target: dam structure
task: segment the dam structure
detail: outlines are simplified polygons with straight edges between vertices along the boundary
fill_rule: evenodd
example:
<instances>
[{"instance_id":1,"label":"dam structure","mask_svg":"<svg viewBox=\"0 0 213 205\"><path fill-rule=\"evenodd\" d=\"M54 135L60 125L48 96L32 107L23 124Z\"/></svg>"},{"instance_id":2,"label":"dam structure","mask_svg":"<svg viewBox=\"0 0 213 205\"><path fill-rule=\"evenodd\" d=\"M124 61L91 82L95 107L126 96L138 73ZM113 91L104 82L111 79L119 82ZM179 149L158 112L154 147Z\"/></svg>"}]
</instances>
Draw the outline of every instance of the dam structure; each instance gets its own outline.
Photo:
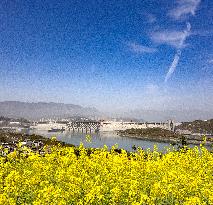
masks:
<instances>
[{"instance_id":1,"label":"dam structure","mask_svg":"<svg viewBox=\"0 0 213 205\"><path fill-rule=\"evenodd\" d=\"M175 123L171 120L166 121L168 122L141 122L113 121L105 121L101 120L103 121L76 121L56 122L52 121L48 122L35 122L33 127L32 128L39 130L52 130L56 129L64 131L73 132L80 132L84 133L93 132L110 132L129 129L137 129L156 128L160 128L168 130L174 131L175 125Z\"/></svg>"},{"instance_id":2,"label":"dam structure","mask_svg":"<svg viewBox=\"0 0 213 205\"><path fill-rule=\"evenodd\" d=\"M171 120L170 120L166 122L160 122L156 123L152 122L142 122L144 123L136 122L123 122L105 121L101 122L100 129L100 131L114 131L130 129L138 129L155 128L160 128L169 130L174 131L174 122Z\"/></svg>"},{"instance_id":3,"label":"dam structure","mask_svg":"<svg viewBox=\"0 0 213 205\"><path fill-rule=\"evenodd\" d=\"M68 131L79 132L83 132L81 133L85 132L87 133L88 132L96 132L100 131L100 129L101 123L98 121L73 121L75 122L71 122L67 123L67 129Z\"/></svg>"}]
</instances>

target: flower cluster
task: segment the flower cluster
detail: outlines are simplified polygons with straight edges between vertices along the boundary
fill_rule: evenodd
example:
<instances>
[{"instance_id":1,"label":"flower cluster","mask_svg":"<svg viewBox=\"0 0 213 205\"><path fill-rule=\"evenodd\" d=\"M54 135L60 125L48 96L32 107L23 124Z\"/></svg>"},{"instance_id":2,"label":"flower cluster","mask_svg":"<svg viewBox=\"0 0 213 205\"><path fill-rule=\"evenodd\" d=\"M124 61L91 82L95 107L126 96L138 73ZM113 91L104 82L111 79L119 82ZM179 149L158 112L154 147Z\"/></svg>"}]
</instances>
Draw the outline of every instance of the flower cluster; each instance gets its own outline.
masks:
<instances>
[{"instance_id":1,"label":"flower cluster","mask_svg":"<svg viewBox=\"0 0 213 205\"><path fill-rule=\"evenodd\" d=\"M80 145L78 155L73 147L59 147L55 146L43 155L27 150L21 153L17 150L5 156L0 156L0 204L8 205L17 204L31 204L35 205L50 204L122 204L132 204L136 205L143 204L204 204L208 205L213 204L213 154L203 147L197 147L180 151L171 150L164 154L162 154L155 149L154 152L139 150L135 153L128 153L123 149L119 154L113 147L110 151L105 147L101 149L94 149L88 154L87 149Z\"/></svg>"}]
</instances>

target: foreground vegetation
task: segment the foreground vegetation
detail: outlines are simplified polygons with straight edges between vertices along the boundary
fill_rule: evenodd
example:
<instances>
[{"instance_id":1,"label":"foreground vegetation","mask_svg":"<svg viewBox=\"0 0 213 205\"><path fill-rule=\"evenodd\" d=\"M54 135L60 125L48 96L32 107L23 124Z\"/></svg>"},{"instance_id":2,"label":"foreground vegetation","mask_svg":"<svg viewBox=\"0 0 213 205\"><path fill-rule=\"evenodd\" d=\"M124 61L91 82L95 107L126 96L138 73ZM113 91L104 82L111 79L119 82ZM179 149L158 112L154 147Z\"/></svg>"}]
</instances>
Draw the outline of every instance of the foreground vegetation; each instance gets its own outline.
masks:
<instances>
[{"instance_id":1,"label":"foreground vegetation","mask_svg":"<svg viewBox=\"0 0 213 205\"><path fill-rule=\"evenodd\" d=\"M89 154L87 150L81 144L76 155L76 148L70 147L52 146L51 151L48 147L44 155L40 155L26 148L21 148L4 156L0 156L0 204L40 204L134 204L213 204L213 154L204 148L183 149L179 151L172 150L163 155L155 149L154 152L139 150L135 153L128 153L122 149L119 154L113 147L109 152L107 147L100 149L92 149Z\"/></svg>"}]
</instances>

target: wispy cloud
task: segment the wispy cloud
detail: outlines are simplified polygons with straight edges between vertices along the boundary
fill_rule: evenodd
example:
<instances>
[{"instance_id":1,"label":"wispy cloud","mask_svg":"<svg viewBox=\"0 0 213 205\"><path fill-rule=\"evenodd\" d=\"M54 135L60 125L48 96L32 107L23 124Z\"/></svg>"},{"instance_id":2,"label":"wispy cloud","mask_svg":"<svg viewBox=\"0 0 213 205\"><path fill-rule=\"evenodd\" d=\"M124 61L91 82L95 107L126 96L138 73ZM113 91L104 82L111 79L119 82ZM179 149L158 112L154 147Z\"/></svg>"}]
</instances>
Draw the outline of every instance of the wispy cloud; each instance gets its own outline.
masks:
<instances>
[{"instance_id":1,"label":"wispy cloud","mask_svg":"<svg viewBox=\"0 0 213 205\"><path fill-rule=\"evenodd\" d=\"M157 21L156 17L154 17L156 16L150 13L146 13L146 17L149 23L153 23Z\"/></svg>"},{"instance_id":2,"label":"wispy cloud","mask_svg":"<svg viewBox=\"0 0 213 205\"><path fill-rule=\"evenodd\" d=\"M176 48L185 47L184 42L186 37L190 35L190 34L188 31L187 33L183 31L167 30L165 31L159 31L152 33L150 37L151 37L152 41L159 44L166 44L172 46Z\"/></svg>"},{"instance_id":3,"label":"wispy cloud","mask_svg":"<svg viewBox=\"0 0 213 205\"><path fill-rule=\"evenodd\" d=\"M177 2L177 6L173 9L169 11L168 15L177 20L187 16L188 15L195 15L195 13L201 0L178 0Z\"/></svg>"},{"instance_id":4,"label":"wispy cloud","mask_svg":"<svg viewBox=\"0 0 213 205\"><path fill-rule=\"evenodd\" d=\"M213 59L211 59L207 62L210 64L213 64Z\"/></svg>"},{"instance_id":5,"label":"wispy cloud","mask_svg":"<svg viewBox=\"0 0 213 205\"><path fill-rule=\"evenodd\" d=\"M134 42L130 42L129 44L128 42L128 46L131 51L138 54L145 53L153 53L157 51L157 49L155 48L153 48L145 46L142 45Z\"/></svg>"},{"instance_id":6,"label":"wispy cloud","mask_svg":"<svg viewBox=\"0 0 213 205\"><path fill-rule=\"evenodd\" d=\"M208 29L210 30L206 29L208 30L196 30L192 32L194 33L190 33L195 36L199 36L206 37L213 36L213 29Z\"/></svg>"},{"instance_id":7,"label":"wispy cloud","mask_svg":"<svg viewBox=\"0 0 213 205\"><path fill-rule=\"evenodd\" d=\"M148 11L143 11L145 12L140 12L140 16L141 14L144 20L145 19L146 22L151 24L157 22L157 17L155 15Z\"/></svg>"},{"instance_id":8,"label":"wispy cloud","mask_svg":"<svg viewBox=\"0 0 213 205\"><path fill-rule=\"evenodd\" d=\"M167 31L169 30L163 31L159 31L152 33L150 37L151 37L152 41L159 44L164 44L169 45L176 48L176 53L172 62L169 68L165 78L165 82L167 82L170 78L176 69L177 65L178 65L179 61L182 51L182 49L186 47L185 40L186 42L187 37L189 37L191 33L191 26L189 22L187 22L186 25L186 29L183 31L177 31L173 30Z\"/></svg>"},{"instance_id":9,"label":"wispy cloud","mask_svg":"<svg viewBox=\"0 0 213 205\"><path fill-rule=\"evenodd\" d=\"M191 29L191 26L189 22L187 22L187 26L186 30L180 33L170 33L170 35L165 35L164 33L164 39L156 38L156 36L153 37L155 37L154 40L156 39L160 41L174 46L177 48L176 53L172 62L167 73L165 78L165 82L169 81L168 80L174 72L175 71L180 59L181 53L182 55L182 50L185 46L185 42L187 37L192 33L190 33ZM187 16L188 15L195 15L195 13L201 1L202 0L177 0L177 6L168 12L169 16L177 20L182 19L182 18Z\"/></svg>"},{"instance_id":10,"label":"wispy cloud","mask_svg":"<svg viewBox=\"0 0 213 205\"><path fill-rule=\"evenodd\" d=\"M176 53L171 65L170 66L165 78L165 82L169 81L168 80L174 72L175 71L177 66L182 52L183 46L187 37L187 35L188 37L191 29L191 27L190 23L187 23L187 27L185 31L182 33L185 35L182 35L182 39L180 39L177 51L176 52Z\"/></svg>"}]
</instances>

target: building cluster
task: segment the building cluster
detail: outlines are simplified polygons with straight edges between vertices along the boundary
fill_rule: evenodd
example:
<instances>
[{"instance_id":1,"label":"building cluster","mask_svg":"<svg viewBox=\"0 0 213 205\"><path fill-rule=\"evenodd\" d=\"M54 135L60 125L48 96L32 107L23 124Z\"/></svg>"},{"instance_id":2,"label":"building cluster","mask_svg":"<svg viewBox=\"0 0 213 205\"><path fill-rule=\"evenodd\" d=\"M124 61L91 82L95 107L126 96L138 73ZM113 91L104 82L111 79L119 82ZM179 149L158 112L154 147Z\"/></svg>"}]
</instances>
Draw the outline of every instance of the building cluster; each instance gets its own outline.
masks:
<instances>
[{"instance_id":1,"label":"building cluster","mask_svg":"<svg viewBox=\"0 0 213 205\"><path fill-rule=\"evenodd\" d=\"M0 129L11 131L16 131L21 132L19 131L39 130L53 132L75 131L82 132L101 131L105 132L110 131L115 131L129 129L137 129L156 128L160 128L174 131L175 126L174 122L170 120L166 122L148 122L126 121L122 121L121 119L101 120L93 120L89 118L76 116L78 117L60 118L43 118L37 121L30 122L26 120L22 119L8 119L0 121Z\"/></svg>"},{"instance_id":2,"label":"building cluster","mask_svg":"<svg viewBox=\"0 0 213 205\"><path fill-rule=\"evenodd\" d=\"M25 140L21 142L16 141L6 142L0 143L0 154L1 156L5 156L9 153L14 151L18 149L18 147L22 147L20 148L26 147L32 150L33 151L41 153L43 153L43 151L44 143L40 140L32 140L34 141L29 140ZM19 150L20 152L20 149Z\"/></svg>"},{"instance_id":3,"label":"building cluster","mask_svg":"<svg viewBox=\"0 0 213 205\"><path fill-rule=\"evenodd\" d=\"M21 119L17 119L2 117L0 117L0 129L3 130L12 132L15 131L21 131L23 129L29 129L32 124L31 122L25 119L19 118Z\"/></svg>"}]
</instances>

